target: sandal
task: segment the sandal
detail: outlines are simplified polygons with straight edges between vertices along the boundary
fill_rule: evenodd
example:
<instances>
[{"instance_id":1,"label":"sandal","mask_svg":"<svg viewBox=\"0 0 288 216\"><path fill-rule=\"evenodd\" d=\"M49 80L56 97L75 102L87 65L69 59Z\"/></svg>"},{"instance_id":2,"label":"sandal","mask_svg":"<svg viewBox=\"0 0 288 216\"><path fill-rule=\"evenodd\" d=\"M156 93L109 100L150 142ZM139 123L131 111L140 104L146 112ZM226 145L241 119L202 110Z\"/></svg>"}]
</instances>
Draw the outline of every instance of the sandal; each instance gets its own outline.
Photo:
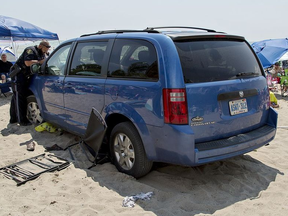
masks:
<instances>
[{"instance_id":1,"label":"sandal","mask_svg":"<svg viewBox=\"0 0 288 216\"><path fill-rule=\"evenodd\" d=\"M34 151L35 147L35 142L33 141L27 144L27 150L30 151Z\"/></svg>"}]
</instances>

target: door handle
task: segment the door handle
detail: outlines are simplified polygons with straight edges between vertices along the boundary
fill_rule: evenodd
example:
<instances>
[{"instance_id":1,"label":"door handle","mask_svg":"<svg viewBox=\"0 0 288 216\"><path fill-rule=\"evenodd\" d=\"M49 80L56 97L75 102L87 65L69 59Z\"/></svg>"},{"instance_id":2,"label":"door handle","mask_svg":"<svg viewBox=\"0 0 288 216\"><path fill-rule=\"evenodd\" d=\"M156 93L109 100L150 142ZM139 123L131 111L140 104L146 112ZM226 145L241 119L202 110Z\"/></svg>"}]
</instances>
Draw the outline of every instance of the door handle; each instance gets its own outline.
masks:
<instances>
[{"instance_id":1,"label":"door handle","mask_svg":"<svg viewBox=\"0 0 288 216\"><path fill-rule=\"evenodd\" d=\"M62 82L58 80L59 81L56 81L54 82L55 86L60 87L62 86Z\"/></svg>"},{"instance_id":2,"label":"door handle","mask_svg":"<svg viewBox=\"0 0 288 216\"><path fill-rule=\"evenodd\" d=\"M67 88L72 88L74 86L70 83L65 83L64 87Z\"/></svg>"}]
</instances>

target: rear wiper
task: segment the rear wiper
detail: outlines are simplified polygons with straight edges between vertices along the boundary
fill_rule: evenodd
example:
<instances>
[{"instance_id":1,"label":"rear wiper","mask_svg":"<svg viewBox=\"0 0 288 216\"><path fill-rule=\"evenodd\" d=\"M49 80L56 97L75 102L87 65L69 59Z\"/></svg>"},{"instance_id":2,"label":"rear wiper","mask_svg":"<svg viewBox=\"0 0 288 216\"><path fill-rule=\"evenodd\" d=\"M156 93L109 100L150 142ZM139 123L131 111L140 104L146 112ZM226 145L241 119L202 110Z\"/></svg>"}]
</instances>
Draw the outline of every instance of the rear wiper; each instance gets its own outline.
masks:
<instances>
[{"instance_id":1,"label":"rear wiper","mask_svg":"<svg viewBox=\"0 0 288 216\"><path fill-rule=\"evenodd\" d=\"M236 76L236 77L247 76L252 76L259 75L257 73L253 72L240 72L242 73L238 73Z\"/></svg>"}]
</instances>

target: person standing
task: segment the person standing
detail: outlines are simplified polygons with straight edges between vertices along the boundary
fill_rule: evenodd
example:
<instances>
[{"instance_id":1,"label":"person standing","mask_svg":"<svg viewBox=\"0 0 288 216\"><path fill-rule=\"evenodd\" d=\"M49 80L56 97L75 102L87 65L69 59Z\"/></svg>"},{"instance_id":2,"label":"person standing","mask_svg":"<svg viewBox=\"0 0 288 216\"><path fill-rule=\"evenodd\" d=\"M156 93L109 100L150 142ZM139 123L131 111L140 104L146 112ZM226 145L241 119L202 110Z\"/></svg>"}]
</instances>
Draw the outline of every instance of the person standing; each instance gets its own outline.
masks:
<instances>
[{"instance_id":1,"label":"person standing","mask_svg":"<svg viewBox=\"0 0 288 216\"><path fill-rule=\"evenodd\" d=\"M273 78L277 78L278 74L281 74L283 69L282 68L277 61L274 65L272 71L271 69L272 77Z\"/></svg>"},{"instance_id":2,"label":"person standing","mask_svg":"<svg viewBox=\"0 0 288 216\"><path fill-rule=\"evenodd\" d=\"M29 90L30 78L31 73L30 70L30 66L33 64L38 63L42 64L45 59L45 55L48 51L50 47L49 41L44 40L39 43L39 45L27 47L23 52L15 64L21 68L21 69L14 77L11 77L12 81L12 85L13 95L11 100L10 111L10 124L17 123L17 122L22 126L32 125L27 118L27 98ZM12 76L12 70L9 74Z\"/></svg>"},{"instance_id":3,"label":"person standing","mask_svg":"<svg viewBox=\"0 0 288 216\"><path fill-rule=\"evenodd\" d=\"M11 67L13 64L9 61L7 61L7 56L4 52L1 56L0 65L0 69L1 79L2 83L5 83L7 80L7 76L9 72Z\"/></svg>"}]
</instances>

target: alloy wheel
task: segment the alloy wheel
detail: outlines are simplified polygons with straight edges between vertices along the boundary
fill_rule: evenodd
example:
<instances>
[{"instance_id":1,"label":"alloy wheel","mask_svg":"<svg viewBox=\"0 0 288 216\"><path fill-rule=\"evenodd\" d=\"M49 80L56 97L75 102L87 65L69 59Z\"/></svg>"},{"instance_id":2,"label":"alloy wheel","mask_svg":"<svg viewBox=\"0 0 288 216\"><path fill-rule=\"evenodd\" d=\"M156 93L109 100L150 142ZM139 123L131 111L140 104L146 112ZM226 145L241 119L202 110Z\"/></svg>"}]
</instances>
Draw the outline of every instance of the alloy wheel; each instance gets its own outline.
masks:
<instances>
[{"instance_id":1,"label":"alloy wheel","mask_svg":"<svg viewBox=\"0 0 288 216\"><path fill-rule=\"evenodd\" d=\"M39 124L43 122L43 119L41 115L40 110L37 103L35 102L29 102L27 106L27 117L30 122L35 124Z\"/></svg>"},{"instance_id":2,"label":"alloy wheel","mask_svg":"<svg viewBox=\"0 0 288 216\"><path fill-rule=\"evenodd\" d=\"M125 170L130 170L134 166L135 160L135 153L133 144L127 135L123 133L119 133L115 138L114 143L114 151L118 164Z\"/></svg>"}]
</instances>

